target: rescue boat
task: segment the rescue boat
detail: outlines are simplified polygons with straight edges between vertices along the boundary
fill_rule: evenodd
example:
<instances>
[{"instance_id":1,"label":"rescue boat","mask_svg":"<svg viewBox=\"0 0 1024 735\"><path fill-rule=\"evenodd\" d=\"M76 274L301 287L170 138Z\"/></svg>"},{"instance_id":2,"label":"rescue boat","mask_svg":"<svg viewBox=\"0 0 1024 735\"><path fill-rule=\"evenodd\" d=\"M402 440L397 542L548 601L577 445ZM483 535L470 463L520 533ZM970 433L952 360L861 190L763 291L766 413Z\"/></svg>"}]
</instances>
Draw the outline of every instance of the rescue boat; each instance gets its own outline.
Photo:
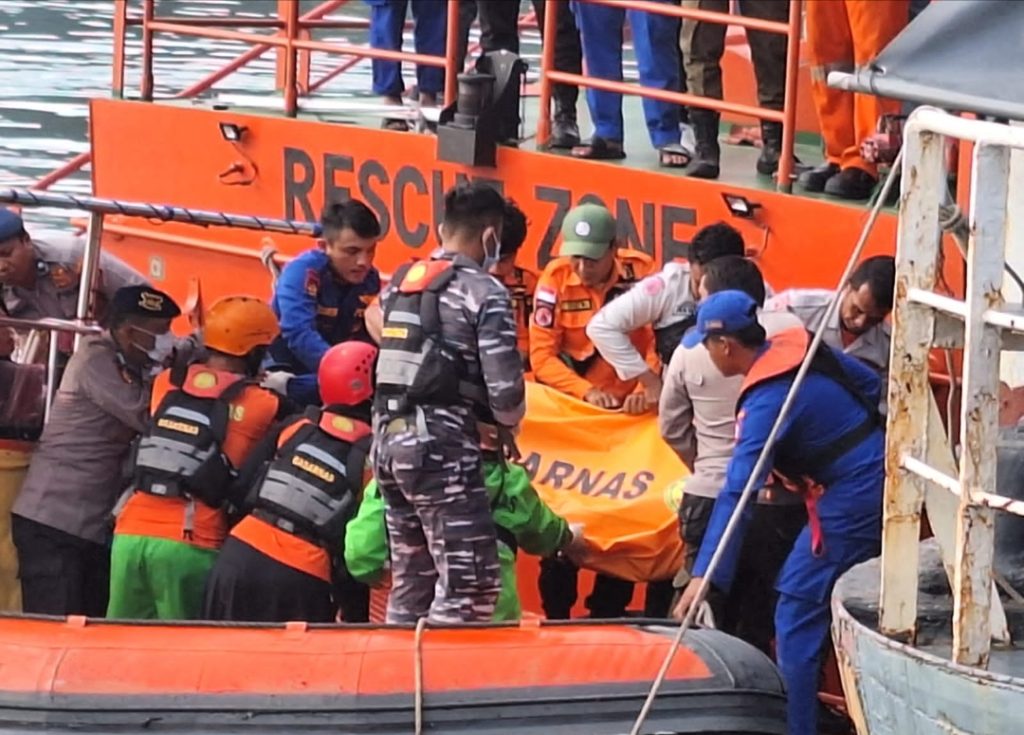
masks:
<instances>
[{"instance_id":1,"label":"rescue boat","mask_svg":"<svg viewBox=\"0 0 1024 735\"><path fill-rule=\"evenodd\" d=\"M432 733L614 735L627 731L670 644L672 631L655 622L624 625L585 622L556 625L528 621L513 627L399 628L318 626L299 624L280 626L125 624L76 618L56 619L9 617L0 619L0 729L7 733L70 730L133 732L225 733L281 731L401 734L424 731ZM677 655L644 732L699 733L706 735L784 735L785 698L781 680L769 659L738 640L713 630L695 631Z\"/></svg>"},{"instance_id":2,"label":"rescue boat","mask_svg":"<svg viewBox=\"0 0 1024 735\"><path fill-rule=\"evenodd\" d=\"M271 34L224 28L249 26L245 18L220 18L214 23L156 15L153 0L142 0L139 13L117 0L114 18L113 98L91 101L89 151L40 182L40 189L90 162L96 197L309 223L325 200L358 195L376 211L385 232L377 263L385 272L431 249L444 191L461 179L486 179L517 200L532 222L520 264L540 269L555 252L560 219L573 204L594 199L611 207L629 244L664 262L681 256L696 229L723 218L741 231L772 287L833 287L868 215L863 206L791 193L788 151L810 164L820 159L818 130L809 95L809 69L800 54L801 0L792 0L788 25L704 12L701 17L790 35L783 164L778 182L754 177L755 147L725 145L719 181L698 181L658 167L653 152L645 152L639 98L625 100L628 160L621 163L578 160L542 151L552 82L594 86L594 79L553 72L551 53L541 57L539 87L528 86L526 125L541 125L536 141L526 135L518 148L497 146L491 167L441 159L435 137L379 129L380 114L323 89L345 64L311 79L312 53L374 56L367 47L310 38L332 27L353 27L329 19L347 0L329 0L300 17L296 2L281 0ZM388 733L409 732L419 712L430 732L609 734L627 732L670 645L669 628L643 622L412 629L290 625L275 627L116 622L0 616L0 730L28 731L69 729L233 733L249 727ZM559 428L594 412L534 388L522 440L535 484L557 511L605 528L597 569L641 581L676 565L681 549L672 525L685 474L676 460L657 455L656 425L614 424L614 431L563 432ZM201 227L159 213L148 216L110 215L92 222L92 236L191 307L244 289L269 294L268 257L280 263L310 246L308 225L290 234L213 224ZM713 630L694 630L676 656L643 732L709 733L784 733L784 693L772 662L754 649ZM245 41L255 48L179 95L203 99L154 101L154 50L165 33ZM753 75L741 29L732 27L724 61L727 103L651 90L628 83L600 83L626 95L660 96L723 110L735 142L750 142L738 120L778 114L755 107ZM239 65L273 48L278 52L277 96L210 95L209 89ZM129 30L142 28L140 89L132 100L124 84ZM897 219L887 210L870 233L864 255L894 252ZM524 608L538 613L535 560L520 562ZM965 266L951 240L940 273L959 289ZM454 56L448 54L446 103L455 98ZM449 29L454 28L458 2L450 2ZM695 11L671 6L670 13L684 17Z\"/></svg>"}]
</instances>

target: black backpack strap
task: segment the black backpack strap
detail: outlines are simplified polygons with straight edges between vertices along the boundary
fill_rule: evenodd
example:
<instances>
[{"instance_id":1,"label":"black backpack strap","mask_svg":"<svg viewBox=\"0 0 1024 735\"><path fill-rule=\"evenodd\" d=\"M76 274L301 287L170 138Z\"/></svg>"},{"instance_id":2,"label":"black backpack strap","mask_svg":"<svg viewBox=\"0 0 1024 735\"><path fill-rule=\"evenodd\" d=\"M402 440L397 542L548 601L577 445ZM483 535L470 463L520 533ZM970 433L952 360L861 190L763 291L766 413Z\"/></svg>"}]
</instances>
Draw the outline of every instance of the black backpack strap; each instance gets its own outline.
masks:
<instances>
[{"instance_id":1,"label":"black backpack strap","mask_svg":"<svg viewBox=\"0 0 1024 735\"><path fill-rule=\"evenodd\" d=\"M440 294L455 277L455 266L450 266L436 275L423 291L421 296L420 309L421 325L425 334L436 339L440 338L441 332L440 307Z\"/></svg>"},{"instance_id":2,"label":"black backpack strap","mask_svg":"<svg viewBox=\"0 0 1024 735\"><path fill-rule=\"evenodd\" d=\"M362 480L367 461L370 454L372 441L372 435L367 435L351 444L346 462L346 475L350 484L357 492L362 490Z\"/></svg>"}]
</instances>

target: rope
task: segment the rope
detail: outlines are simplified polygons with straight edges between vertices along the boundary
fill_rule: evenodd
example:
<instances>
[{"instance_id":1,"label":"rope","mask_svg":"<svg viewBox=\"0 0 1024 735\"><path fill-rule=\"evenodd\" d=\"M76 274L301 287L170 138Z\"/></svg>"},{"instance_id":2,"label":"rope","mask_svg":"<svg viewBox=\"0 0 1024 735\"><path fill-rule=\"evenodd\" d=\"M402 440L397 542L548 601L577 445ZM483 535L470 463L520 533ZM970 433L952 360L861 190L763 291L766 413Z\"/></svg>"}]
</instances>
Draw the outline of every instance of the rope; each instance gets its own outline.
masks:
<instances>
[{"instance_id":1,"label":"rope","mask_svg":"<svg viewBox=\"0 0 1024 735\"><path fill-rule=\"evenodd\" d=\"M414 735L422 735L423 729L423 656L422 645L423 633L427 625L427 618L423 617L417 621L414 637Z\"/></svg>"},{"instance_id":2,"label":"rope","mask_svg":"<svg viewBox=\"0 0 1024 735\"><path fill-rule=\"evenodd\" d=\"M699 586L696 597L680 624L672 644L667 653L640 712L630 731L630 735L638 735L651 709L684 635L693 624L704 600L712 577L738 525L749 498L753 495L754 485L765 470L768 458L773 449L784 422L788 416L797 393L810 367L811 361L822 341L824 330L819 329L815 334L756 463ZM821 323L829 323L838 309L842 287L849 279L859 260L870 234L898 176L903 158L902 148L895 160L848 261L835 293L830 302Z\"/></svg>"}]
</instances>

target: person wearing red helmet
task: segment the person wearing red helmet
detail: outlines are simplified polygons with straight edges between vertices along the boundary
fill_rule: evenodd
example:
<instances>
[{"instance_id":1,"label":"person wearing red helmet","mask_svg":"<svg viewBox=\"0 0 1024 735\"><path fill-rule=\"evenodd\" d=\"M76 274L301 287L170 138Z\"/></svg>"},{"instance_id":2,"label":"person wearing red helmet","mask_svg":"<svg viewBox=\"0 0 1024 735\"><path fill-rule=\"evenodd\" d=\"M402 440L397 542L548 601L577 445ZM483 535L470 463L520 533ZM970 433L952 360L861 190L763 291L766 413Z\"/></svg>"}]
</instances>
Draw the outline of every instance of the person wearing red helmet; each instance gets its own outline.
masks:
<instances>
[{"instance_id":1,"label":"person wearing red helmet","mask_svg":"<svg viewBox=\"0 0 1024 735\"><path fill-rule=\"evenodd\" d=\"M323 408L311 408L267 436L241 471L240 483L249 490L242 509L247 513L232 530L208 579L204 597L202 618L210 620L266 622L334 622L338 605L344 603L332 593L332 568L343 547L344 527L357 508L366 477L372 433L369 425L376 346L350 340L329 348L319 365L318 380Z\"/></svg>"}]
</instances>

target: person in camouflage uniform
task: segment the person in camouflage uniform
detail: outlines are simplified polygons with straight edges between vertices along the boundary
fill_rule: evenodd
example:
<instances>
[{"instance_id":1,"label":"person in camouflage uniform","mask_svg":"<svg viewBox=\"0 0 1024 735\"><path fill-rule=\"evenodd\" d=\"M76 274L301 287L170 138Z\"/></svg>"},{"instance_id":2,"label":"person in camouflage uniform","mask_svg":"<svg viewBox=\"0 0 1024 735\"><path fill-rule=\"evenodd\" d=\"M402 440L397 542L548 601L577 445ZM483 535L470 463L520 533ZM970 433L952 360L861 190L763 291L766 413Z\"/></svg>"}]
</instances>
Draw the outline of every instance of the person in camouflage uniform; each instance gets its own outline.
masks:
<instances>
[{"instance_id":1,"label":"person in camouflage uniform","mask_svg":"<svg viewBox=\"0 0 1024 735\"><path fill-rule=\"evenodd\" d=\"M498 426L500 435L509 436L524 415L525 387L512 308L507 290L486 271L498 259L505 203L500 193L484 184L455 187L446 196L440 248L430 259L403 266L382 295L383 323L374 412L375 474L386 508L386 521L391 548L392 588L387 615L388 623L412 623L424 617L444 623L492 620L501 585L496 532L482 470L482 452L477 420Z\"/></svg>"}]
</instances>

